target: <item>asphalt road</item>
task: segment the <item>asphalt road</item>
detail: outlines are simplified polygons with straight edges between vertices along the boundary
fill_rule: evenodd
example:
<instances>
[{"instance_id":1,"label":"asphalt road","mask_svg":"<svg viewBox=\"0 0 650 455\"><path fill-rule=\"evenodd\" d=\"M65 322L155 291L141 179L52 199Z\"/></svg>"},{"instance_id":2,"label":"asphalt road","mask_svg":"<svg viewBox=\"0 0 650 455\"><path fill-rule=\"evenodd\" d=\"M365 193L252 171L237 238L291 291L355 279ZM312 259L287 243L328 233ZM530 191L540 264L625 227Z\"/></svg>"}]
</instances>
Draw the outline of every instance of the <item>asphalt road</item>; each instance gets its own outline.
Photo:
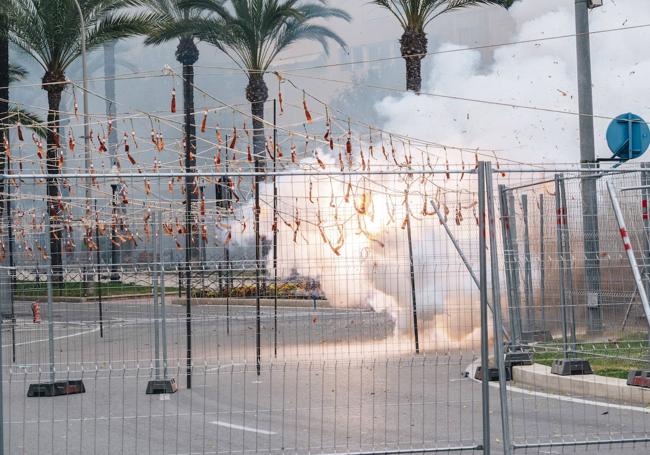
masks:
<instances>
[{"instance_id":1,"label":"asphalt road","mask_svg":"<svg viewBox=\"0 0 650 455\"><path fill-rule=\"evenodd\" d=\"M186 389L186 320L183 306L167 306L168 375L178 381L179 391L172 395L145 395L146 384L155 374L155 329L153 307L149 301L107 303L103 305L103 338L100 334L97 304L80 303L56 303L53 320L57 379L83 379L87 393L53 398L26 398L28 384L48 380L47 310L43 308L44 323L32 324L28 301L17 304L16 363L12 363L12 337L10 327L2 328L4 423L5 454L119 454L310 453L385 453L432 448L471 448L482 444L481 384L463 375L467 367L477 359L475 346L447 343L435 329L422 320L421 353L415 356L412 337L393 337L393 323L383 314L354 310L280 308L277 315L277 356L275 350L275 318L272 307L263 309L261 320L261 360L259 377L256 369L255 308L233 306L227 316L225 307L197 306L192 310L193 362L192 389ZM593 403L578 390L570 397L554 397L535 391L509 391L513 439L518 444L552 443L641 438L650 437L650 414L642 409L614 404ZM529 448L516 453L563 453L576 451L621 454L648 453L646 442L595 446ZM502 453L498 389L490 388L493 453Z\"/></svg>"}]
</instances>

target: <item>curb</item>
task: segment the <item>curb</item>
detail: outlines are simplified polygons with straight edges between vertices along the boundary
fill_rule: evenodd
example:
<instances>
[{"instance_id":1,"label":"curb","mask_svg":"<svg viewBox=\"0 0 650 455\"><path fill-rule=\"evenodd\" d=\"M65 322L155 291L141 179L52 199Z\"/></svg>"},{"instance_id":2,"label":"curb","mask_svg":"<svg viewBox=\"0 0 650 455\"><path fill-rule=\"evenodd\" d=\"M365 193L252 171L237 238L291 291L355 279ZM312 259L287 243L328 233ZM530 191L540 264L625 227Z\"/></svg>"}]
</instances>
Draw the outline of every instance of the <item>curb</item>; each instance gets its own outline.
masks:
<instances>
[{"instance_id":1,"label":"curb","mask_svg":"<svg viewBox=\"0 0 650 455\"><path fill-rule=\"evenodd\" d=\"M278 298L277 303L279 307L313 308L313 300L309 299L282 299ZM228 298L218 297L220 298L192 298L192 305L227 305ZM228 303L232 306L256 306L256 298L230 298ZM262 298L260 301L260 306L265 307L273 307L275 303L274 298ZM316 308L331 308L330 303L326 300L316 300ZM186 305L186 298L171 298L171 305Z\"/></svg>"},{"instance_id":2,"label":"curb","mask_svg":"<svg viewBox=\"0 0 650 455\"><path fill-rule=\"evenodd\" d=\"M512 367L513 383L525 385L538 390L576 397L585 397L646 406L650 405L650 389L646 389L627 385L626 380L595 375L562 376L551 374L551 367L537 364L526 366L518 366Z\"/></svg>"}]
</instances>

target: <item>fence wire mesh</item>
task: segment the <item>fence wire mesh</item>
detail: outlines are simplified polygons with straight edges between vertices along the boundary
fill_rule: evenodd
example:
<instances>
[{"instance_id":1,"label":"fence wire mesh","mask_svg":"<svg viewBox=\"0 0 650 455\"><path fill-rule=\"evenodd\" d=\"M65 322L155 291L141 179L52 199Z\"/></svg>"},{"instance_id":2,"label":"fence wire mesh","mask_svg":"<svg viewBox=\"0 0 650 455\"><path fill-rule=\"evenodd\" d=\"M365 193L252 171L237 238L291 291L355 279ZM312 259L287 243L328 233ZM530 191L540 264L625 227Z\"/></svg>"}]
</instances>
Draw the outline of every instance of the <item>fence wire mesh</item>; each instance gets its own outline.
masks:
<instances>
[{"instance_id":1,"label":"fence wire mesh","mask_svg":"<svg viewBox=\"0 0 650 455\"><path fill-rule=\"evenodd\" d=\"M478 359L480 343L478 290L450 242L432 206L434 199L473 264L478 264L476 173L459 170L344 174L323 172L279 173L256 186L251 173L196 174L187 185L184 174L121 174L65 175L51 182L41 176L11 176L2 219L3 266L2 271L4 440L6 453L42 454L203 453L366 453L474 450L482 445L481 389L464 375L467 367ZM30 386L64 381L69 390L81 379L86 393L49 397L28 397ZM176 393L146 394L148 387L179 387ZM61 197L46 197L48 183L58 185ZM93 199L82 196L89 183Z\"/></svg>"},{"instance_id":2,"label":"fence wire mesh","mask_svg":"<svg viewBox=\"0 0 650 455\"><path fill-rule=\"evenodd\" d=\"M502 266L503 293L507 306L508 330L514 342L511 350L521 349L532 354L533 365L513 367L513 385L509 388L508 399L512 413L512 441L515 449L537 450L547 454L577 446L584 450L610 450L614 453L634 453L646 449L649 436L648 393L625 384L631 370L650 370L648 343L648 323L628 255L630 247L639 264L644 288L648 286L647 190L619 191L623 188L646 185L648 171L640 170L593 172L541 172L528 181L511 174L497 177L501 185L497 196L502 217L498 227L503 247ZM619 224L607 187L607 181L616 189L615 195L620 204L630 240L627 247L621 236L623 227ZM550 373L565 363L579 370L586 367L580 360L586 360L595 374L563 376Z\"/></svg>"},{"instance_id":3,"label":"fence wire mesh","mask_svg":"<svg viewBox=\"0 0 650 455\"><path fill-rule=\"evenodd\" d=\"M277 171L258 183L251 172L178 174L167 173L63 175L54 180L31 174L6 176L1 232L2 390L4 453L122 454L127 453L406 453L475 451L549 453L595 449L623 454L646 450L650 425L647 391L624 385L629 370L648 370L648 326L627 250L634 251L645 290L650 282L647 169L585 172L571 167L563 169L489 167L489 163L470 169L464 165L369 172ZM561 360L588 360L596 375L562 376L550 374L551 365ZM630 240L626 250L606 182L613 185ZM503 370L491 388L474 371L493 365ZM42 397L47 389L38 386L61 383L62 396ZM511 366L520 354L532 355L533 365ZM60 197L47 197L48 183L58 185ZM595 200L595 211L583 210L583 201ZM89 184L93 197L82 196ZM503 320L492 321L495 310Z\"/></svg>"}]
</instances>

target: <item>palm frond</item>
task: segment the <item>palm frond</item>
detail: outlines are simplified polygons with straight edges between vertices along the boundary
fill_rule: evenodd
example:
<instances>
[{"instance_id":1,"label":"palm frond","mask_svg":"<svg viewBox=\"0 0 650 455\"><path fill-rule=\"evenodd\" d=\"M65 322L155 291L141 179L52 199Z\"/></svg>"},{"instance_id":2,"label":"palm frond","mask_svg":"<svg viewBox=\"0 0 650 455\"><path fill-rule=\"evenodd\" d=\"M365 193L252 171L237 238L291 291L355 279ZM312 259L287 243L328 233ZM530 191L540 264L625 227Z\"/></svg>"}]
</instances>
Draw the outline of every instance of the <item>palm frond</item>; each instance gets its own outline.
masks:
<instances>
[{"instance_id":1,"label":"palm frond","mask_svg":"<svg viewBox=\"0 0 650 455\"><path fill-rule=\"evenodd\" d=\"M19 65L10 63L8 68L9 78L9 82L12 83L22 80L27 76L28 72L25 68Z\"/></svg>"},{"instance_id":2,"label":"palm frond","mask_svg":"<svg viewBox=\"0 0 650 455\"><path fill-rule=\"evenodd\" d=\"M499 5L507 8L512 5L513 0L372 0L371 3L377 5L386 9L397 18L401 26L405 30L410 30L422 32L429 23L441 15L465 7L481 5Z\"/></svg>"},{"instance_id":3,"label":"palm frond","mask_svg":"<svg viewBox=\"0 0 650 455\"><path fill-rule=\"evenodd\" d=\"M46 122L36 114L29 111L18 106L11 104L9 107L9 115L14 118L24 126L30 129L40 137L44 139L46 136L48 128L46 126Z\"/></svg>"},{"instance_id":4,"label":"palm frond","mask_svg":"<svg viewBox=\"0 0 650 455\"><path fill-rule=\"evenodd\" d=\"M251 74L263 73L269 68L278 54L296 42L303 40L312 40L320 43L325 51L329 51L329 42L334 41L337 45L345 46L344 40L336 33L324 25L314 24L315 20L334 18L349 21L350 17L346 12L340 9L328 7L325 0L314 2L303 2L299 0L231 0L231 10L224 8L219 0L182 0L181 6L203 12L205 16L200 20L193 22L196 37L213 45L223 51L241 67Z\"/></svg>"}]
</instances>

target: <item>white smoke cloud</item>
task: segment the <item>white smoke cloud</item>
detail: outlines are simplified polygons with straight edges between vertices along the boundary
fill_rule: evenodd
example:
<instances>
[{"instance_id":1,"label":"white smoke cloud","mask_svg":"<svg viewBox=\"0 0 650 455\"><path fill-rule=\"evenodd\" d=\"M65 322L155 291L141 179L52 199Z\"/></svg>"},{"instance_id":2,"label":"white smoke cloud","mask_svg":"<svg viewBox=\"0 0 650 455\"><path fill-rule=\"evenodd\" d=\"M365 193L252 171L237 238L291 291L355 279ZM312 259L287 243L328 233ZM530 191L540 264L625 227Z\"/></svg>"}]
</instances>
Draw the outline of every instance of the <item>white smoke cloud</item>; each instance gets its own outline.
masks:
<instances>
[{"instance_id":1,"label":"white smoke cloud","mask_svg":"<svg viewBox=\"0 0 650 455\"><path fill-rule=\"evenodd\" d=\"M426 96L406 95L386 98L378 105L378 110L386 119L385 128L415 137L469 148L499 149L501 157L524 162L577 162L579 158L578 116ZM494 61L486 67L482 64L480 51L470 50L433 56L432 74L425 75L423 92L572 112L578 111L575 37L551 40L497 47L494 51ZM650 51L646 45L649 28L595 34L591 35L594 109L596 115L611 117L632 111L644 117L650 117L648 75L650 71ZM509 10L517 26L509 42L525 41L575 33L573 2L565 0L520 0ZM607 1L605 6L590 12L591 32L650 24L650 9L646 0ZM610 157L604 137L609 120L595 119L597 156ZM442 44L439 50L459 49L451 44Z\"/></svg>"},{"instance_id":2,"label":"white smoke cloud","mask_svg":"<svg viewBox=\"0 0 650 455\"><path fill-rule=\"evenodd\" d=\"M338 308L371 308L388 313L396 323L396 333L406 337L411 332L412 312L407 232L401 226L406 213L401 193L407 185L398 177L373 177L369 185L358 175L347 181L321 177L286 177L279 180L282 219L292 225L296 208L302 221L298 234L282 225L279 234L281 274L286 275L294 268L303 275L318 277L328 300ZM377 105L378 112L386 118L384 130L465 149L498 149L500 157L529 163L550 162L576 162L579 158L578 116L422 95L389 96ZM434 214L422 215L424 198L437 198L450 209L449 222L474 268L478 270L478 232L474 215L471 176L460 182L457 174L448 179L440 173L431 182L415 177L410 184L409 203L415 216L412 220L416 296L425 345L439 347L442 340L467 346L476 341L478 291ZM492 62L486 66L479 51L469 50L435 55L431 74L425 75L425 92L570 112L577 112L575 38L497 47ZM592 35L595 113L611 117L629 111L648 115L646 81L643 76L650 73L650 60L642 38L646 29ZM521 0L510 11L517 27L509 40L514 42L574 33L573 3L566 0ZM643 7L645 0L626 0L591 12L592 31L650 23L650 9ZM268 184L264 188L262 216L267 233L271 231L272 189ZM608 155L603 135L609 121L596 120L598 155ZM473 152L460 153L449 148L449 161L473 166ZM373 210L361 216L358 209L365 187L371 195ZM329 170L338 168L337 155L318 151ZM337 255L325 240L335 244L341 236L345 239ZM426 163L418 152L412 156L415 169ZM461 206L464 219L458 226L454 221L455 210ZM354 186L351 199L344 201L348 181ZM450 43L441 45L440 50L460 49ZM326 240L319 230L319 206ZM404 162L404 150L398 148L398 162ZM439 186L450 191L446 196L436 193ZM335 215L342 222L341 232L336 228ZM316 159L304 161L317 168ZM389 188L390 197L382 193L381 188ZM363 146L368 160L368 143ZM355 150L357 164L361 158Z\"/></svg>"}]
</instances>

